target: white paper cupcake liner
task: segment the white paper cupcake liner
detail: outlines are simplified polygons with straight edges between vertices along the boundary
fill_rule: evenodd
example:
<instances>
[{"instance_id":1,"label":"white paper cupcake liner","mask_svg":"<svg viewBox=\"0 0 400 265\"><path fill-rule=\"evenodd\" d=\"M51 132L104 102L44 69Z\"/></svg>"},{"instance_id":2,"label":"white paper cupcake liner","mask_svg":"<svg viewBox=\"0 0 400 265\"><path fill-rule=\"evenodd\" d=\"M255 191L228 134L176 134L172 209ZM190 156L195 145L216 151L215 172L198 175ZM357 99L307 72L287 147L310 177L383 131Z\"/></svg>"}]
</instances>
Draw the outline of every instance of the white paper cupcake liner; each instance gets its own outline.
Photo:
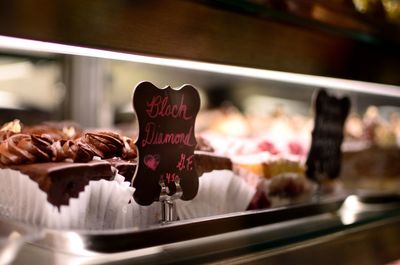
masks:
<instances>
[{"instance_id":1,"label":"white paper cupcake liner","mask_svg":"<svg viewBox=\"0 0 400 265\"><path fill-rule=\"evenodd\" d=\"M155 202L149 206L140 206L132 199L131 203L123 206L121 213L122 214L118 214L115 224L115 228L123 228L136 227L138 228L150 226L155 224L159 224L161 219L161 207L159 203Z\"/></svg>"},{"instance_id":2,"label":"white paper cupcake liner","mask_svg":"<svg viewBox=\"0 0 400 265\"><path fill-rule=\"evenodd\" d=\"M216 170L203 174L199 179L199 190L197 196L191 201L187 201L177 200L176 203L178 216L181 220L202 217L212 216L221 214L245 211L254 195L257 190L253 187L249 186L244 180L237 176L231 170Z\"/></svg>"},{"instance_id":3,"label":"white paper cupcake liner","mask_svg":"<svg viewBox=\"0 0 400 265\"><path fill-rule=\"evenodd\" d=\"M160 209L155 205L148 207L144 207L137 205L134 201L132 196L134 191L129 182L124 182L124 177L116 173L114 181L99 180L101 181L90 181L83 191L79 194L78 198L71 198L68 205L61 206L59 209L47 201L47 194L38 188L38 184L25 175L17 171L9 169L0 169L0 215L17 220L42 227L61 229L113 229L130 227L151 225L160 221Z\"/></svg>"}]
</instances>

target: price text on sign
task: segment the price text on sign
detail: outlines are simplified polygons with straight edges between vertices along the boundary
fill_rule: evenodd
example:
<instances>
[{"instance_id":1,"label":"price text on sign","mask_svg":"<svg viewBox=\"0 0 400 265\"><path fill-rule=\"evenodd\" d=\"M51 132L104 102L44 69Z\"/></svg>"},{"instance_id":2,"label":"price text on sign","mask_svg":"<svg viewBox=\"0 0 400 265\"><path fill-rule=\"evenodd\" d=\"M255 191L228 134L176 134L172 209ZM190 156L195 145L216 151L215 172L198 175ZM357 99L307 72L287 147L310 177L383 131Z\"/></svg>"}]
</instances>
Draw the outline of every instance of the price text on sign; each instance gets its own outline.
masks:
<instances>
[{"instance_id":1,"label":"price text on sign","mask_svg":"<svg viewBox=\"0 0 400 265\"><path fill-rule=\"evenodd\" d=\"M311 180L320 181L325 178L334 179L340 174L341 164L341 146L343 139L343 134L344 124L350 109L350 100L346 97L340 99L330 95L329 96L325 90L319 90L314 103L315 109L315 115L314 128L312 134L312 142L306 163L306 174Z\"/></svg>"},{"instance_id":2,"label":"price text on sign","mask_svg":"<svg viewBox=\"0 0 400 265\"><path fill-rule=\"evenodd\" d=\"M139 123L139 134L136 144L138 148L138 164L135 176L133 180L133 185L136 189L134 195L135 200L142 205L148 205L155 201L159 198L161 188L158 181L162 180L168 187L171 195L176 192L175 182L178 178L183 191L182 200L188 200L193 199L197 193L198 187L198 177L195 170L193 162L194 150L197 143L195 138L194 131L195 120L200 107L200 98L196 89L189 85L185 85L178 89L173 89L169 87L162 89L158 88L149 82L141 82L135 89L133 99L133 104Z\"/></svg>"}]
</instances>

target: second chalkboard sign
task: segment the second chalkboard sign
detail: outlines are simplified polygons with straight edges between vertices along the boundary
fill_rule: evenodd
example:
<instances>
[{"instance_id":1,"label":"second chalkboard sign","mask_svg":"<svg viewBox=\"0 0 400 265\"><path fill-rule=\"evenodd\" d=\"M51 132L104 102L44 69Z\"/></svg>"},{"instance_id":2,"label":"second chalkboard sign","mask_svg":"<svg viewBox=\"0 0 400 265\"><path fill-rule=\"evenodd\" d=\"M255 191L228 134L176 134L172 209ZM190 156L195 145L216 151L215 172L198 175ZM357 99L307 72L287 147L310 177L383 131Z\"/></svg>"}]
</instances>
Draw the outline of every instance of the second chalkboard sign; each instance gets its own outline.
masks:
<instances>
[{"instance_id":1,"label":"second chalkboard sign","mask_svg":"<svg viewBox=\"0 0 400 265\"><path fill-rule=\"evenodd\" d=\"M337 178L340 173L341 165L341 146L343 139L344 124L350 109L350 101L348 97L338 98L327 94L326 90L319 90L314 103L315 109L315 117L314 128L312 132L312 143L306 163L306 174L309 178L319 182L325 179L332 179Z\"/></svg>"},{"instance_id":2,"label":"second chalkboard sign","mask_svg":"<svg viewBox=\"0 0 400 265\"><path fill-rule=\"evenodd\" d=\"M181 199L186 200L193 199L197 193L198 187L198 178L194 165L194 151L196 144L194 132L195 120L200 107L200 99L198 91L193 87L189 85L185 85L178 89L173 89L170 87L160 89L149 82L143 82L138 84L134 91L133 100L133 105L138 119L139 127L139 135L136 143L138 150L138 163L136 173L133 181L133 185L136 189L134 194L134 198L136 202L142 205L149 205L155 201L159 200L161 188L160 183L168 187L169 195L175 194L176 189L176 183L180 183L183 194Z\"/></svg>"}]
</instances>

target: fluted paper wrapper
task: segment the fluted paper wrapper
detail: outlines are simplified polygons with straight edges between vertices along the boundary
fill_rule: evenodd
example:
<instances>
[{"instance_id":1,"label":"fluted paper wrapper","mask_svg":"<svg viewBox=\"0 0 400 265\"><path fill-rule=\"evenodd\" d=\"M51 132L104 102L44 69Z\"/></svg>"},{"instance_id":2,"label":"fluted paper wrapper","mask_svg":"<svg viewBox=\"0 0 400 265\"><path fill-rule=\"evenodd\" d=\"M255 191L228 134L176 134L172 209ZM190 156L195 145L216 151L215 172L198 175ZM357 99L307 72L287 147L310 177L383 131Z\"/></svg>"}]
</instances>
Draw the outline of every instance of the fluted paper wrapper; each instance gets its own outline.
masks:
<instances>
[{"instance_id":1,"label":"fluted paper wrapper","mask_svg":"<svg viewBox=\"0 0 400 265\"><path fill-rule=\"evenodd\" d=\"M0 169L0 215L24 222L42 227L61 229L93 229L97 230L112 229L141 226L154 224L158 222L160 214L158 207L149 207L148 209L140 206L135 203L132 197L134 191L129 182L125 182L123 176L116 174L114 181L103 180L95 181L90 181L83 191L79 194L78 198L70 198L69 205L61 206L59 209L47 201L47 194L38 188L38 184L32 180L26 175L14 170L8 169Z\"/></svg>"},{"instance_id":2,"label":"fluted paper wrapper","mask_svg":"<svg viewBox=\"0 0 400 265\"><path fill-rule=\"evenodd\" d=\"M203 174L199 179L199 188L197 196L191 201L186 201L178 200L176 203L178 216L181 220L202 217L212 216L222 214L244 211L246 210L256 191L254 187L249 186L244 180L237 176L231 170L216 170Z\"/></svg>"}]
</instances>

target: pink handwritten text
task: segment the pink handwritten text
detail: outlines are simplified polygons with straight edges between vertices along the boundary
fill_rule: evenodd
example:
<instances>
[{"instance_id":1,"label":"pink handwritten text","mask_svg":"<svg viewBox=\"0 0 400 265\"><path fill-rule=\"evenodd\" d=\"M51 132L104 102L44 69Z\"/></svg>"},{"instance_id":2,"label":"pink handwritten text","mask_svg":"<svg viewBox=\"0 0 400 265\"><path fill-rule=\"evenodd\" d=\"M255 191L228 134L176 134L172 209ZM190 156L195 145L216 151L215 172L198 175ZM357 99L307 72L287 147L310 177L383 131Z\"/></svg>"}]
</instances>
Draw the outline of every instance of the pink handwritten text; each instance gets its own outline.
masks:
<instances>
[{"instance_id":1,"label":"pink handwritten text","mask_svg":"<svg viewBox=\"0 0 400 265\"><path fill-rule=\"evenodd\" d=\"M188 171L191 171L193 168L193 156L195 155L191 155L187 157L186 156L183 152L182 154L181 152L180 159L177 164L176 168L181 171L185 169Z\"/></svg>"},{"instance_id":2,"label":"pink handwritten text","mask_svg":"<svg viewBox=\"0 0 400 265\"><path fill-rule=\"evenodd\" d=\"M169 97L167 96L161 97L163 96L153 96L152 100L150 102L146 102L146 111L149 117L151 118L155 118L160 116L162 117L166 117L181 118L185 120L189 120L192 119L192 116L187 116L187 107L185 103L184 105L184 95L182 95L181 100L179 104L171 104L169 101Z\"/></svg>"},{"instance_id":3,"label":"pink handwritten text","mask_svg":"<svg viewBox=\"0 0 400 265\"><path fill-rule=\"evenodd\" d=\"M192 125L187 133L184 132L180 133L168 133L158 132L156 129L156 124L153 122L149 122L146 124L145 131L145 137L142 141L142 147L153 144L153 145L172 144L183 144L192 148L195 144L190 142L192 134L193 134L193 127Z\"/></svg>"},{"instance_id":4,"label":"pink handwritten text","mask_svg":"<svg viewBox=\"0 0 400 265\"><path fill-rule=\"evenodd\" d=\"M179 179L179 176L175 173L166 173L161 175L161 179L164 183L168 184L174 182Z\"/></svg>"}]
</instances>

